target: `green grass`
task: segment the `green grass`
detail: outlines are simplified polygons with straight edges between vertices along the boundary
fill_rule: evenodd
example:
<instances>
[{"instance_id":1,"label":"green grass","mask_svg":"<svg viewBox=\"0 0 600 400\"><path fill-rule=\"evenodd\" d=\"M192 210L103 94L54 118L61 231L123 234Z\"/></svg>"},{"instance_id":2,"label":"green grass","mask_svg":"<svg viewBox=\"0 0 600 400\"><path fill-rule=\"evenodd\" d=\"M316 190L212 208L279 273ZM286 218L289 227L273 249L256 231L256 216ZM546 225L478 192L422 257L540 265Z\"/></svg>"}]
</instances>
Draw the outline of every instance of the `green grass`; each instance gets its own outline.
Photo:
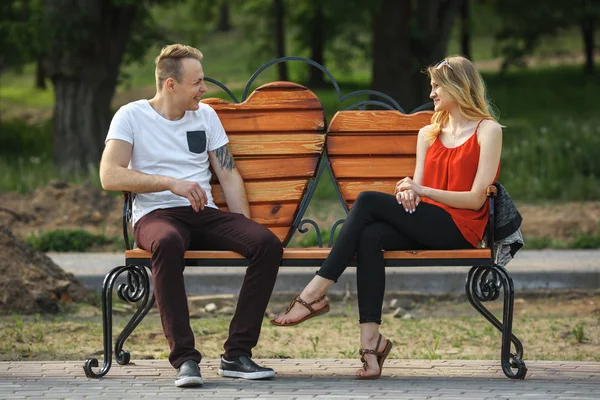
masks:
<instances>
[{"instance_id":1,"label":"green grass","mask_svg":"<svg viewBox=\"0 0 600 400\"><path fill-rule=\"evenodd\" d=\"M525 237L525 247L530 250L551 248L556 249L596 249L600 248L600 226L596 233L581 232L574 234L572 238L568 240L563 240L550 237Z\"/></svg>"},{"instance_id":2,"label":"green grass","mask_svg":"<svg viewBox=\"0 0 600 400\"><path fill-rule=\"evenodd\" d=\"M38 250L45 252L51 251L58 252L81 252L89 250L96 245L101 246L108 244L115 244L119 238L108 238L104 235L100 234L93 234L82 229L68 230L59 229L46 232L31 233L26 239L26 242Z\"/></svg>"}]
</instances>

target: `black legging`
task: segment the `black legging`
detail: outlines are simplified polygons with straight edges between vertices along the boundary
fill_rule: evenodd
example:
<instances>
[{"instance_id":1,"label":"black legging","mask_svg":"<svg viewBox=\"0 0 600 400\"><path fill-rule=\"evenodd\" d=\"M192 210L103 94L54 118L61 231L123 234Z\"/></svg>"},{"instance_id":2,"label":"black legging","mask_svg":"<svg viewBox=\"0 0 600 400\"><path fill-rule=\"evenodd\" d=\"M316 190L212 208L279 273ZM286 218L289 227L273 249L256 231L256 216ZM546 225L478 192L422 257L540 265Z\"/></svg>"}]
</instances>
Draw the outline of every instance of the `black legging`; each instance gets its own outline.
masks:
<instances>
[{"instance_id":1,"label":"black legging","mask_svg":"<svg viewBox=\"0 0 600 400\"><path fill-rule=\"evenodd\" d=\"M336 282L351 261L353 256L357 254L357 283L360 323L373 322L381 324L381 312L385 288L385 274L383 250L458 249L474 248L463 236L448 213L440 207L422 201L412 214L407 213L393 195L377 192L361 192L357 198L345 221L335 244L317 274Z\"/></svg>"}]
</instances>

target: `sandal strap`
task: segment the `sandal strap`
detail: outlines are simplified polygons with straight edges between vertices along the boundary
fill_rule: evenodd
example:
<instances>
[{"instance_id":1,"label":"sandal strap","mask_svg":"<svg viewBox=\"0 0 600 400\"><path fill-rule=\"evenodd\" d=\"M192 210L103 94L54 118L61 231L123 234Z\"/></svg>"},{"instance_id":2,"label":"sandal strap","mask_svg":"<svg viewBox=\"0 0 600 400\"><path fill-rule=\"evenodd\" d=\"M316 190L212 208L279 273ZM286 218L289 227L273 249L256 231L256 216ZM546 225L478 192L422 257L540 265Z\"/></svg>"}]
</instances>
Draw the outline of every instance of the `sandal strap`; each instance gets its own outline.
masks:
<instances>
[{"instance_id":1,"label":"sandal strap","mask_svg":"<svg viewBox=\"0 0 600 400\"><path fill-rule=\"evenodd\" d=\"M291 302L286 310L285 314L287 314L291 309L296 302L300 304L309 310L311 314L315 313L316 311L312 308L312 304L313 305L320 302L324 300L326 296L324 295L321 296L309 303L300 298L299 294L295 299Z\"/></svg>"},{"instance_id":2,"label":"sandal strap","mask_svg":"<svg viewBox=\"0 0 600 400\"><path fill-rule=\"evenodd\" d=\"M305 301L298 296L295 300L295 302L297 302L306 308L312 313L313 313L317 312L311 306L320 302L325 299L325 295L322 295L313 301L309 303Z\"/></svg>"},{"instance_id":3,"label":"sandal strap","mask_svg":"<svg viewBox=\"0 0 600 400\"><path fill-rule=\"evenodd\" d=\"M359 348L359 353L361 356L367 354L372 354L378 357L382 357L384 355L383 352L379 352L378 350L381 343L382 337L380 333L375 349L376 350L370 349Z\"/></svg>"}]
</instances>

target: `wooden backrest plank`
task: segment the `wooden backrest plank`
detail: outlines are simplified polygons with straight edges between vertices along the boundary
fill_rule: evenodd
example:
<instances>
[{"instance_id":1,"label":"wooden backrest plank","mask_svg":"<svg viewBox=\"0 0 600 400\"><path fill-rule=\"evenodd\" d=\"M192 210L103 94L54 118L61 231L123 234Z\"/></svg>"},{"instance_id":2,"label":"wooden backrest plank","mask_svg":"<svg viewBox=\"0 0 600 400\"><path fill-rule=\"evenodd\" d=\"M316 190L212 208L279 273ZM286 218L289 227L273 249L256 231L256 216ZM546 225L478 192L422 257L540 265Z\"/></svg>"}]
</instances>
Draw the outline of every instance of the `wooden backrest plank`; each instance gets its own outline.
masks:
<instances>
[{"instance_id":1,"label":"wooden backrest plank","mask_svg":"<svg viewBox=\"0 0 600 400\"><path fill-rule=\"evenodd\" d=\"M251 156L253 157L265 155L275 156L280 155L321 154L325 143L325 134L321 134L297 132L279 132L267 134L261 133L256 133L250 134L246 132L244 133L238 133L228 134L230 141L229 145L233 156L237 158L245 156Z\"/></svg>"},{"instance_id":2,"label":"wooden backrest plank","mask_svg":"<svg viewBox=\"0 0 600 400\"><path fill-rule=\"evenodd\" d=\"M412 176L414 172L415 156L404 156L400 155L395 157L392 156L372 157L367 156L339 157L331 157L331 165L334 175L337 179L348 178L390 178Z\"/></svg>"},{"instance_id":3,"label":"wooden backrest plank","mask_svg":"<svg viewBox=\"0 0 600 400\"><path fill-rule=\"evenodd\" d=\"M253 220L263 225L290 226L293 220L294 215L297 206L296 203L288 203L281 202L277 203L255 204L250 205L250 210ZM225 211L229 211L228 207L224 206L219 208Z\"/></svg>"},{"instance_id":4,"label":"wooden backrest plank","mask_svg":"<svg viewBox=\"0 0 600 400\"><path fill-rule=\"evenodd\" d=\"M358 194L363 191L378 191L393 194L396 182L404 177L414 175L416 148L418 132L422 127L430 123L432 113L428 111L407 115L396 111L371 111L353 110L337 112L330 124L326 142L328 158L339 189L346 202L347 206L351 207Z\"/></svg>"},{"instance_id":5,"label":"wooden backrest plank","mask_svg":"<svg viewBox=\"0 0 600 400\"><path fill-rule=\"evenodd\" d=\"M366 141L364 135L339 135L328 137L327 146L328 156L359 155L416 155L417 135L376 135L370 136Z\"/></svg>"},{"instance_id":6,"label":"wooden backrest plank","mask_svg":"<svg viewBox=\"0 0 600 400\"><path fill-rule=\"evenodd\" d=\"M365 179L361 180L355 179L345 179L341 180L338 180L338 185L343 196L347 203L348 204L352 203L362 191L375 191L393 194L398 179L389 179L385 180L381 179L375 180L369 180Z\"/></svg>"},{"instance_id":7,"label":"wooden backrest plank","mask_svg":"<svg viewBox=\"0 0 600 400\"><path fill-rule=\"evenodd\" d=\"M230 110L218 110L218 114L224 128L228 134L233 133L245 132L253 134L257 132L288 132L311 131L324 130L324 116L323 111L310 109L308 110L285 110L281 111L269 110L253 110L249 111L241 110Z\"/></svg>"},{"instance_id":8,"label":"wooden backrest plank","mask_svg":"<svg viewBox=\"0 0 600 400\"><path fill-rule=\"evenodd\" d=\"M313 155L308 157L293 157L271 158L245 158L236 160L236 166L245 180L264 179L297 178L302 177L309 178L313 176L317 166L320 156L318 155Z\"/></svg>"},{"instance_id":9,"label":"wooden backrest plank","mask_svg":"<svg viewBox=\"0 0 600 400\"><path fill-rule=\"evenodd\" d=\"M424 126L430 123L432 113L428 111L424 111L413 114L403 114L398 111L386 110L373 110L367 111L351 110L349 111L340 111L336 113L329 126L328 133L331 136L358 133L375 133L412 134L416 133Z\"/></svg>"},{"instance_id":10,"label":"wooden backrest plank","mask_svg":"<svg viewBox=\"0 0 600 400\"><path fill-rule=\"evenodd\" d=\"M303 195L308 182L304 179L295 179L297 180L265 181L249 181L245 182L247 196L250 204L262 202L300 201ZM212 184L212 194L215 204L220 207L226 204L224 193L220 184Z\"/></svg>"}]
</instances>

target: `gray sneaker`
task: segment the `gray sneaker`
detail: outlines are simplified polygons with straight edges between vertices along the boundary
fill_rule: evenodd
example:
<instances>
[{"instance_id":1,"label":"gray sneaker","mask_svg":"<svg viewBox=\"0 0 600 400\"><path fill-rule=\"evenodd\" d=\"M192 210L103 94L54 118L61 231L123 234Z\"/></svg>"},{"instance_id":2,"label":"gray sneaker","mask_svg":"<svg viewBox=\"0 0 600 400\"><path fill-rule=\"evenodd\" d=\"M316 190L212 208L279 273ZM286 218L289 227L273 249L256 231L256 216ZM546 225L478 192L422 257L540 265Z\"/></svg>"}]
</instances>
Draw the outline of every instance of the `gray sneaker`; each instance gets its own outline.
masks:
<instances>
[{"instance_id":1,"label":"gray sneaker","mask_svg":"<svg viewBox=\"0 0 600 400\"><path fill-rule=\"evenodd\" d=\"M228 360L222 354L220 363L220 367L218 371L218 375L225 377L249 379L251 380L256 379L265 379L272 378L276 375L273 369L259 366L248 356L244 356L234 357Z\"/></svg>"},{"instance_id":2,"label":"gray sneaker","mask_svg":"<svg viewBox=\"0 0 600 400\"><path fill-rule=\"evenodd\" d=\"M203 380L201 376L200 369L198 363L194 360L187 360L178 368L178 372L175 381L175 386L180 387L188 387L203 386Z\"/></svg>"}]
</instances>

